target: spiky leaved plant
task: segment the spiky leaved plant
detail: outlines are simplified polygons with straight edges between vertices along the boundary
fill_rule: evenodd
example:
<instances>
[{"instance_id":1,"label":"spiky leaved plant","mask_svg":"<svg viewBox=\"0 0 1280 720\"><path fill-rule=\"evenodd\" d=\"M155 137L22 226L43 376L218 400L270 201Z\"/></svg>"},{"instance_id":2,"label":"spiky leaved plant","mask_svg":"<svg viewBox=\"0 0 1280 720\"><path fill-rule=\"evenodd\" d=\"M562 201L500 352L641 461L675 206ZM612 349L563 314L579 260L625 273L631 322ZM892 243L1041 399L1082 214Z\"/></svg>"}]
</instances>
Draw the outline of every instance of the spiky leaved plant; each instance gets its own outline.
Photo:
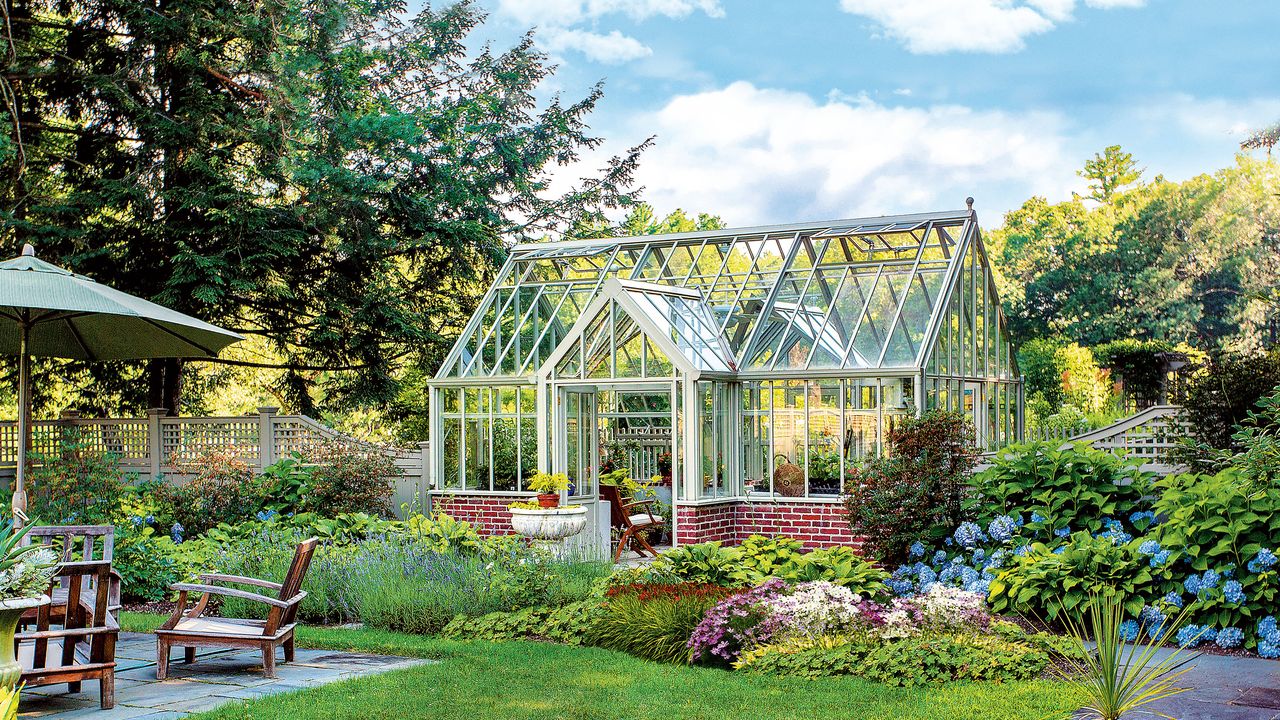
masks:
<instances>
[{"instance_id":1,"label":"spiky leaved plant","mask_svg":"<svg viewBox=\"0 0 1280 720\"><path fill-rule=\"evenodd\" d=\"M1175 643L1173 651L1165 657L1157 658L1158 650L1172 640L1187 614L1185 609L1173 621L1166 620L1152 632L1147 633L1148 641L1127 643L1123 640L1121 626L1125 619L1124 599L1118 592L1094 594L1084 604L1082 614L1073 618L1065 612L1062 617L1070 634L1078 644L1082 652L1075 657L1064 658L1069 668L1063 674L1064 678L1082 690L1088 698L1084 716L1101 720L1117 720L1150 703L1185 692L1189 688L1177 686L1177 682L1192 669L1191 664L1200 654L1186 652Z\"/></svg>"}]
</instances>

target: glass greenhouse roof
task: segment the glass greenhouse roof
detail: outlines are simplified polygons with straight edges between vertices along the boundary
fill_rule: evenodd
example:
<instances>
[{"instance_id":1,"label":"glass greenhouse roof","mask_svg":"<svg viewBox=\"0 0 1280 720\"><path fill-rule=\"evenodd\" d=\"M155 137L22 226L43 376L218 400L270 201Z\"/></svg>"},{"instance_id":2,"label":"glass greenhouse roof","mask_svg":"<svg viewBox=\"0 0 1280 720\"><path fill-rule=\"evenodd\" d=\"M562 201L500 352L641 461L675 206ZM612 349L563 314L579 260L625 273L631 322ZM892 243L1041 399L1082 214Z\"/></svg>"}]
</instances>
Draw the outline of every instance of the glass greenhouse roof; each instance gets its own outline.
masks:
<instances>
[{"instance_id":1,"label":"glass greenhouse roof","mask_svg":"<svg viewBox=\"0 0 1280 720\"><path fill-rule=\"evenodd\" d=\"M702 336L730 357L715 360L719 349L699 349L696 365L709 369L712 361L739 373L807 370L941 368L934 356L951 317L960 317L959 339L985 337L984 349L968 351L967 368L974 369L977 355L990 352L999 357L981 367L1008 371L1008 351L1000 349L1003 325L973 212L961 211L648 236L517 245L441 368L437 378L530 377L546 362L611 279L632 282L628 297L659 323L672 328L675 343ZM666 286L686 293L645 292L643 286ZM609 315L616 334L616 313Z\"/></svg>"}]
</instances>

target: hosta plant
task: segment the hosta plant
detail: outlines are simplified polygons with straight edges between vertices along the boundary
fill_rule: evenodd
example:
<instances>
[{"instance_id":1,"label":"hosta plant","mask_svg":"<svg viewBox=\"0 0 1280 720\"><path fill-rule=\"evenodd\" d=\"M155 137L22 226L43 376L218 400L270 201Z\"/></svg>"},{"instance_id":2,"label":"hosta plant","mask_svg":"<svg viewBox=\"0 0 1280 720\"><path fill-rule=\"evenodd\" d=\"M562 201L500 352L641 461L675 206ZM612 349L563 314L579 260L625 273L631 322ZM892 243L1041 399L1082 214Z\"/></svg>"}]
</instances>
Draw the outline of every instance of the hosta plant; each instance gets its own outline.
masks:
<instances>
[{"instance_id":1,"label":"hosta plant","mask_svg":"<svg viewBox=\"0 0 1280 720\"><path fill-rule=\"evenodd\" d=\"M1054 621L1066 614L1078 613L1094 595L1105 590L1118 591L1126 597L1125 606L1130 615L1137 616L1144 606L1143 598L1152 595L1153 575L1148 560L1128 545L1117 545L1108 537L1093 537L1083 531L1070 536L1066 544L1053 548L1037 542L1010 568L1001 572L990 585L989 602L996 613L1014 612Z\"/></svg>"}]
</instances>

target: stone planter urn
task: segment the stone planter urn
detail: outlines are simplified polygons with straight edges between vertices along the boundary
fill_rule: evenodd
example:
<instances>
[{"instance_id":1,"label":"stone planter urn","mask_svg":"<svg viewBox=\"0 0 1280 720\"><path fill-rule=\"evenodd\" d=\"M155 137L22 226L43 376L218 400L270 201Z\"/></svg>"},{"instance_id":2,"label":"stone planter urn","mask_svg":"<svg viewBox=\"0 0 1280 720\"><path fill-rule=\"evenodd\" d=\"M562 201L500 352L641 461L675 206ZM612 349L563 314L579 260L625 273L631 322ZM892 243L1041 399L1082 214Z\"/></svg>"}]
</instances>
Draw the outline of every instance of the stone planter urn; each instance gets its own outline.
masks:
<instances>
[{"instance_id":1,"label":"stone planter urn","mask_svg":"<svg viewBox=\"0 0 1280 720\"><path fill-rule=\"evenodd\" d=\"M558 540L579 534L587 525L587 508L582 506L544 509L533 509L511 508L511 524L517 534L537 540L550 541Z\"/></svg>"},{"instance_id":2,"label":"stone planter urn","mask_svg":"<svg viewBox=\"0 0 1280 720\"><path fill-rule=\"evenodd\" d=\"M50 604L50 598L44 594L37 597L17 598L0 601L0 686L15 687L20 680L22 668L15 655L14 637L18 623L27 610Z\"/></svg>"}]
</instances>

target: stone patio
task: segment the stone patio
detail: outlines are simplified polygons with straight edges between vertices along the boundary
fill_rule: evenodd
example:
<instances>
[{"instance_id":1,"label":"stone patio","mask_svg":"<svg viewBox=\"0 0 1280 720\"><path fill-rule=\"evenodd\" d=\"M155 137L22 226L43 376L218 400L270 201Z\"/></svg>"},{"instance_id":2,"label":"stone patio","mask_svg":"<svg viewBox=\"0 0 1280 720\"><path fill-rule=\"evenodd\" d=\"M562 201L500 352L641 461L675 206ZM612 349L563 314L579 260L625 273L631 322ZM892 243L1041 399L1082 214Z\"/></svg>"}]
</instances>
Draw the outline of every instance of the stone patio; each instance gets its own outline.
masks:
<instances>
[{"instance_id":1,"label":"stone patio","mask_svg":"<svg viewBox=\"0 0 1280 720\"><path fill-rule=\"evenodd\" d=\"M332 682L404 668L431 661L421 659L317 650L297 649L294 663L277 663L278 678L269 679L262 676L261 653L231 649L200 649L195 663L188 665L181 662L181 652L175 651L168 680L158 681L155 676L155 636L148 633L121 633L117 647L116 704L113 710L100 710L98 682L85 681L80 693L68 694L64 684L23 690L19 717L46 720L68 720L82 718L98 720L160 720L179 717L263 696L306 689Z\"/></svg>"}]
</instances>

